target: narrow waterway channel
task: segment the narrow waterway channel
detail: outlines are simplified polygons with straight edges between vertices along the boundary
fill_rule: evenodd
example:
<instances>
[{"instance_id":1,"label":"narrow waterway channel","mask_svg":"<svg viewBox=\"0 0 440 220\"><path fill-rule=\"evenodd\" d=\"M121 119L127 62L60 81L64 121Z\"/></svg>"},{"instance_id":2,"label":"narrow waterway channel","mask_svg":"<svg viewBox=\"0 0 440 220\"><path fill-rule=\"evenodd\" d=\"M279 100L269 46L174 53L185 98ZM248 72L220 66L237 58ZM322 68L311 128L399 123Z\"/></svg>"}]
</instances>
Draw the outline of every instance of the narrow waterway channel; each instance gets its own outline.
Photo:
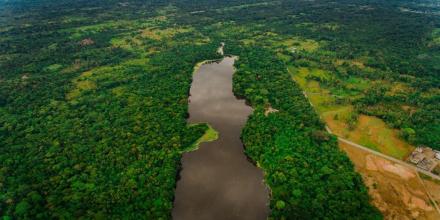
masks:
<instances>
[{"instance_id":1,"label":"narrow waterway channel","mask_svg":"<svg viewBox=\"0 0 440 220\"><path fill-rule=\"evenodd\" d=\"M182 168L176 190L173 213L173 220L194 220L201 219L205 220L260 219L266 219L269 211L268 206L268 190L263 181L263 174L261 170L249 162L243 151L243 146L239 136L248 117L252 112L252 108L246 105L244 100L237 99L232 92L232 78L234 71L233 65L235 58L226 57L221 61L202 65L194 74L190 94L189 110L190 116L187 123L198 123L205 122L210 124L219 134L219 138L212 142L202 143L197 150L184 154L182 158Z\"/></svg>"}]
</instances>

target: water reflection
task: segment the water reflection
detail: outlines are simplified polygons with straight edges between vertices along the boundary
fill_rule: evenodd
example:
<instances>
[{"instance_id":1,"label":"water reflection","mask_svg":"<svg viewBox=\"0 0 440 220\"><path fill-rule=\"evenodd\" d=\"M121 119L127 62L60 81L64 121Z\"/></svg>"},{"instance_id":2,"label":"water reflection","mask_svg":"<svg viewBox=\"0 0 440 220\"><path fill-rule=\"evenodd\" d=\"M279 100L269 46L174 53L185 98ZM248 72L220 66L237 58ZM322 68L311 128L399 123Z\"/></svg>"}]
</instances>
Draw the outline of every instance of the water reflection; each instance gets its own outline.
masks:
<instances>
[{"instance_id":1,"label":"water reflection","mask_svg":"<svg viewBox=\"0 0 440 220\"><path fill-rule=\"evenodd\" d=\"M262 171L249 162L244 154L240 137L240 133L247 119L248 115L252 113L252 108L246 105L244 100L237 100L232 91L232 82L234 58L226 57L221 62L202 65L193 78L189 107L190 118L188 123L208 122L219 134L219 139L213 142L202 143L198 150L184 154L182 160L183 169L180 174L181 178L177 184L173 213L173 218L177 220L216 219L222 220L237 219L266 219L268 214L267 202L268 198L268 191L264 184Z\"/></svg>"}]
</instances>

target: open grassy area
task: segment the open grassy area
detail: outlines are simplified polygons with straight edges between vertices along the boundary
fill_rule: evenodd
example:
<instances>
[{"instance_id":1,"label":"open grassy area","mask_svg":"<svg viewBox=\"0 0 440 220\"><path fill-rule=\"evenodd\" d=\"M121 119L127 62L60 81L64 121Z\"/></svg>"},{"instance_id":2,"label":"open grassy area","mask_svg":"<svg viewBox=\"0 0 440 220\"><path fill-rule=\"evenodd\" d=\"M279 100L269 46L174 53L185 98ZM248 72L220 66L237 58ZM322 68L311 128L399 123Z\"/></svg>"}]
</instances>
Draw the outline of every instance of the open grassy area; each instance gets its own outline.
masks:
<instances>
[{"instance_id":1,"label":"open grassy area","mask_svg":"<svg viewBox=\"0 0 440 220\"><path fill-rule=\"evenodd\" d=\"M308 98L313 105L315 109L333 132L337 135L348 139L362 145L394 157L400 159L405 159L412 151L415 148L403 140L399 137L399 131L386 125L384 121L376 117L364 115L357 116L354 111L353 106L349 103L337 103L337 99L346 99L355 97L358 93L343 88L335 89L322 86L320 82L324 82L331 79L331 75L323 69L302 67L298 68L289 65L288 69L293 78L307 94ZM368 81L358 77L350 77L344 84L355 91L361 91L368 88Z\"/></svg>"},{"instance_id":2,"label":"open grassy area","mask_svg":"<svg viewBox=\"0 0 440 220\"><path fill-rule=\"evenodd\" d=\"M360 115L358 119L356 127L350 130L344 120L335 120L335 115L339 115L339 113L333 112L328 112L322 115L324 119L333 132L338 135L346 138L364 146L368 147L391 156L400 159L405 159L412 151L414 147L402 140L399 136L397 130L389 128L381 119L372 116Z\"/></svg>"},{"instance_id":3,"label":"open grassy area","mask_svg":"<svg viewBox=\"0 0 440 220\"><path fill-rule=\"evenodd\" d=\"M313 105L316 111L321 114L325 112L332 111L336 110L344 106L340 104L336 104L336 97L331 93L329 89L322 87L319 81L329 80L331 77L327 71L317 68L307 68L303 67L297 68L289 65L288 69L292 76L293 80L295 80L306 93L307 96Z\"/></svg>"},{"instance_id":4,"label":"open grassy area","mask_svg":"<svg viewBox=\"0 0 440 220\"><path fill-rule=\"evenodd\" d=\"M315 40L299 38L300 37L293 37L277 43L274 45L280 45L285 46L292 50L293 51L299 50L303 50L311 52L315 51L320 47L319 42L315 41Z\"/></svg>"},{"instance_id":5,"label":"open grassy area","mask_svg":"<svg viewBox=\"0 0 440 220\"><path fill-rule=\"evenodd\" d=\"M440 145L440 77L440 21L437 0L407 1L362 1L216 0L144 1L0 0L0 144L0 219L171 219L176 181L182 153L199 147L201 143L217 139L218 133L206 124L187 125L188 100L194 66L200 61L218 59L217 49L221 41L225 43L225 53L236 55L233 92L253 106L254 111L242 133L246 155L264 171L265 182L271 189L269 219L370 219L381 219L372 207L362 180L353 170L353 162L370 188L375 204L390 219L440 219L427 214L430 208L413 177L406 180L379 166L400 170L398 166L373 159L379 170L368 169L366 154L348 158L338 149L336 139L328 136L318 116L339 136L400 159L405 158L414 147L404 141L439 149ZM439 201L440 188L427 185ZM269 107L280 111L265 115L263 110Z\"/></svg>"},{"instance_id":6,"label":"open grassy area","mask_svg":"<svg viewBox=\"0 0 440 220\"><path fill-rule=\"evenodd\" d=\"M273 5L278 4L281 2L279 1L269 1L265 2L253 3L247 4L243 4L235 6L226 7L218 9L217 9L214 11L221 12L228 12L240 10L246 9L254 7L263 6L269 6Z\"/></svg>"},{"instance_id":7,"label":"open grassy area","mask_svg":"<svg viewBox=\"0 0 440 220\"><path fill-rule=\"evenodd\" d=\"M68 100L72 100L79 96L81 93L82 92L92 90L97 88L96 83L92 81L89 79L88 78L93 74L92 71L87 71L83 73L79 76L79 77L73 80L74 88L66 94L66 99Z\"/></svg>"},{"instance_id":8,"label":"open grassy area","mask_svg":"<svg viewBox=\"0 0 440 220\"><path fill-rule=\"evenodd\" d=\"M150 28L142 30L141 35L143 37L150 38L156 40L161 40L165 38L170 38L177 34L178 33L183 33L191 31L193 29L187 28L173 28L159 29L155 29Z\"/></svg>"}]
</instances>

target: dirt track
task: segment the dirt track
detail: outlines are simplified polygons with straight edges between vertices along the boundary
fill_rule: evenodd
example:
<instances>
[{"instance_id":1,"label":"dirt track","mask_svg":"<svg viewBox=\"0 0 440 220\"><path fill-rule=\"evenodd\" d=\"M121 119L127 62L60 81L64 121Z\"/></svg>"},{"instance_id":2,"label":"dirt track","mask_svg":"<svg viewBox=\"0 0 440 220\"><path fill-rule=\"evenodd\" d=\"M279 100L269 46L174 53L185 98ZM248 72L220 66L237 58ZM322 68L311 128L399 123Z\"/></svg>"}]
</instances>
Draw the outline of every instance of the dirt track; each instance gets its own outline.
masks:
<instances>
[{"instance_id":1,"label":"dirt track","mask_svg":"<svg viewBox=\"0 0 440 220\"><path fill-rule=\"evenodd\" d=\"M440 201L440 177L410 164L360 145L340 137L338 139L340 148L346 152L351 160L354 164L357 171L361 174L364 181L369 189L369 193L372 199L372 204L376 206L383 214L385 219L401 220L412 219L424 219L433 220L440 219L440 211L437 205ZM418 172L422 173L434 179L434 181L420 179ZM303 92L304 96L308 99L311 106L313 107L305 92ZM332 134L330 128L326 126L326 130Z\"/></svg>"},{"instance_id":2,"label":"dirt track","mask_svg":"<svg viewBox=\"0 0 440 220\"><path fill-rule=\"evenodd\" d=\"M353 147L346 143L340 141L340 146L348 155L353 162L357 171L362 175L365 183L369 188L369 193L372 198L372 202L384 215L385 219L440 219L440 214L431 203L430 199L421 179L417 176L417 172L409 168L371 153ZM428 184L437 185L430 181L424 180Z\"/></svg>"},{"instance_id":3,"label":"dirt track","mask_svg":"<svg viewBox=\"0 0 440 220\"><path fill-rule=\"evenodd\" d=\"M368 148L343 138L339 137L338 136L338 140L350 146L355 147L359 149L383 158L389 160L393 162L401 165L407 168L412 169L419 172L424 174L436 180L440 181L440 176L434 174L425 170L419 168L415 166L405 162L381 153ZM332 134L331 130L327 127L326 128L327 131Z\"/></svg>"}]
</instances>

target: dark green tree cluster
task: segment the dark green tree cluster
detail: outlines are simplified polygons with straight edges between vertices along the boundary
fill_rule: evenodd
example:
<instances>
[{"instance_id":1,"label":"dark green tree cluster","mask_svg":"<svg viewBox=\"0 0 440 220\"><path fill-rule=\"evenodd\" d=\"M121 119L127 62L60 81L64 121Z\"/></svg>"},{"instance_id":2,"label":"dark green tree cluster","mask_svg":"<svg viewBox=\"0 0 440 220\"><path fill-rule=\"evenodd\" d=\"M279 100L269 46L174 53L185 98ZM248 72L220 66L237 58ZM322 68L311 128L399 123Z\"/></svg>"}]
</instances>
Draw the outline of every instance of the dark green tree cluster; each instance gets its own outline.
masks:
<instances>
[{"instance_id":1,"label":"dark green tree cluster","mask_svg":"<svg viewBox=\"0 0 440 220\"><path fill-rule=\"evenodd\" d=\"M191 146L207 129L206 125L186 126L187 102L194 64L203 60L219 58L216 52L218 42L196 46L192 44L170 45L159 47L164 43L154 42L138 46L144 51L153 46L158 48L158 52L147 56L111 45L109 40L122 34L130 33L137 27L103 28L99 31L81 31L82 38L73 38L69 28L107 24L106 17L111 17L115 23L119 19L139 17L141 10L119 8L117 3L97 3L72 4L67 1L55 3L40 2L34 5L29 3L27 11L19 4L6 6L2 13L7 14L7 10L19 14L7 21L10 28L3 30L0 40L2 57L0 67L0 219L109 219L170 219L175 185L182 151ZM84 21L63 23L63 16L79 16L90 6L99 16L96 20L87 17ZM55 9L47 9L48 15L42 12L52 3ZM147 17L154 16L154 7L150 6L151 13ZM126 11L127 16L116 13L121 10ZM81 44L82 39L90 39L89 43ZM32 24L21 26L21 21ZM97 5L105 8L93 9Z\"/></svg>"},{"instance_id":2,"label":"dark green tree cluster","mask_svg":"<svg viewBox=\"0 0 440 220\"><path fill-rule=\"evenodd\" d=\"M173 197L173 191L181 153L201 136L207 126L187 126L185 120L187 112L187 101L193 66L196 62L206 58L215 58L216 45L194 47L181 47L154 55L147 65L116 65L93 71L93 75L86 79L97 84L96 90L84 91L71 100L50 98L50 91L46 91L47 95L39 98L49 100L48 104L37 106L29 105L32 99L16 99L8 102L2 110L0 137L0 181L2 185L0 201L0 209L3 215L19 218L76 218L80 217L93 218L105 217L122 218L169 218Z\"/></svg>"},{"instance_id":3,"label":"dark green tree cluster","mask_svg":"<svg viewBox=\"0 0 440 220\"><path fill-rule=\"evenodd\" d=\"M360 113L377 116L385 120L390 126L401 129L401 136L411 143L416 144L430 146L436 149L440 149L440 95L424 95L420 92L416 92L412 94L390 94L388 87L378 85L367 90L364 97L356 101L356 107ZM402 108L403 105L410 105L407 109Z\"/></svg>"},{"instance_id":4,"label":"dark green tree cluster","mask_svg":"<svg viewBox=\"0 0 440 220\"><path fill-rule=\"evenodd\" d=\"M246 154L262 168L265 174L265 179L271 190L271 219L381 219L381 215L378 210L369 204L369 195L360 175L355 172L351 162L345 154L338 148L336 138L323 131L323 126L318 117L298 87L291 79L283 62L277 59L275 54L263 48L254 47L252 48L232 48L231 53L239 54L239 59L236 63L237 71L234 76L234 90L237 94L246 98L256 109L248 121L242 134ZM266 116L264 112L268 105L280 111Z\"/></svg>"},{"instance_id":5,"label":"dark green tree cluster","mask_svg":"<svg viewBox=\"0 0 440 220\"><path fill-rule=\"evenodd\" d=\"M129 0L121 2L116 0L78 1L26 0L0 1L0 216L16 219L84 218L151 219L169 219L173 194L181 153L207 129L204 125L188 127L186 123L188 94L193 67L198 61L219 58L215 52L219 42L227 42L227 53L241 56L236 65L238 71L234 77L234 92L245 99L256 108L243 133L246 153L265 170L267 183L272 188L271 219L286 218L376 219L381 217L368 202L366 190L347 157L337 149L335 138L323 132L323 125L297 86L292 81L283 62L276 58L275 52L284 53L286 49L276 43L294 37L313 39L321 45L318 50L283 54L291 57L284 61L299 66L315 65L332 73L338 80L322 82L328 86L336 86L353 76L376 80L404 82L414 90L414 94L391 94L386 86L365 91L352 91L357 96L360 92L365 96L355 102L358 112L381 117L391 125L402 129L402 136L415 143L439 147L439 84L439 36L440 21L435 14L435 4L401 0L322 0L318 1L296 0L267 1L263 0L192 1L188 0ZM165 39L142 38L142 31L153 27L157 30L185 27L191 31L176 33ZM332 67L336 59L362 59L371 72L353 66ZM247 48L239 46L244 39L260 47ZM270 106L281 111L264 116L264 110ZM111 43L122 38L127 47ZM402 105L409 105L410 109L401 109Z\"/></svg>"}]
</instances>

